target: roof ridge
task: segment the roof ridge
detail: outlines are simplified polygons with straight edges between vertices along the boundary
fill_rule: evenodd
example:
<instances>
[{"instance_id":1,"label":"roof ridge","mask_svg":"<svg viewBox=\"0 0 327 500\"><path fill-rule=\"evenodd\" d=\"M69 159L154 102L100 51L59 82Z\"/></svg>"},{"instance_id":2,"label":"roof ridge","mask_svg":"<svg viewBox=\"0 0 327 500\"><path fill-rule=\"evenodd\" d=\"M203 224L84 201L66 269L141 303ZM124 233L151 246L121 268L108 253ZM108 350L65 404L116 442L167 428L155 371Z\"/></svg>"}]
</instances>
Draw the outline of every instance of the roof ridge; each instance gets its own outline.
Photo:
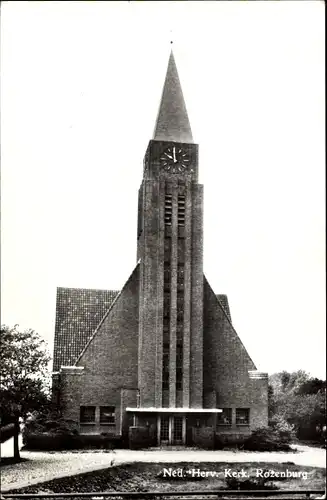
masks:
<instances>
[{"instance_id":1,"label":"roof ridge","mask_svg":"<svg viewBox=\"0 0 327 500\"><path fill-rule=\"evenodd\" d=\"M112 292L117 293L120 291L118 290L105 289L95 288L86 288L68 287L58 287L57 285L57 291L60 290L70 290L87 291L108 292Z\"/></svg>"},{"instance_id":2,"label":"roof ridge","mask_svg":"<svg viewBox=\"0 0 327 500\"><path fill-rule=\"evenodd\" d=\"M140 260L139 260L136 265L129 277L126 281L122 288L116 296L112 302L97 326L78 357L74 364L76 367L76 365L79 361L92 341L110 312L125 288L131 279L134 273L139 266Z\"/></svg>"},{"instance_id":3,"label":"roof ridge","mask_svg":"<svg viewBox=\"0 0 327 500\"><path fill-rule=\"evenodd\" d=\"M215 297L221 308L224 314L233 330L233 331L237 336L241 344L248 356L256 370L257 370L256 366L254 362L248 352L238 333L233 325L224 308L217 296L214 292L211 286L206 278L204 274L203 274L205 281L206 279L207 284Z\"/></svg>"}]
</instances>

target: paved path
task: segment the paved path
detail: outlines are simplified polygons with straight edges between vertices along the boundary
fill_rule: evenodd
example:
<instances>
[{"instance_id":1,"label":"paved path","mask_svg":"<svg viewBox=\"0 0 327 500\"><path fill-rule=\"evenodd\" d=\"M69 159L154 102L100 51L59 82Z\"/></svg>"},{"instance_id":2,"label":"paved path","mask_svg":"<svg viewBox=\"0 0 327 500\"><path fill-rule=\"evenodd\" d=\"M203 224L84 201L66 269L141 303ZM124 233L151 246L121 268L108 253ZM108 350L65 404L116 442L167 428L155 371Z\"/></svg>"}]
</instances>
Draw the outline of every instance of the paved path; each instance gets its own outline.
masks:
<instances>
[{"instance_id":1,"label":"paved path","mask_svg":"<svg viewBox=\"0 0 327 500\"><path fill-rule=\"evenodd\" d=\"M1 471L1 483L2 493L11 489L16 489L58 478L101 469L125 463L138 462L166 462L170 463L183 462L199 462L203 461L210 462L292 462L300 467L306 466L326 467L325 449L297 446L298 452L283 453L279 452L255 452L211 451L205 451L193 449L171 451L166 449L144 450L119 450L104 452L30 452L22 451L21 456L29 461L6 466ZM12 452L8 456L12 456Z\"/></svg>"}]
</instances>

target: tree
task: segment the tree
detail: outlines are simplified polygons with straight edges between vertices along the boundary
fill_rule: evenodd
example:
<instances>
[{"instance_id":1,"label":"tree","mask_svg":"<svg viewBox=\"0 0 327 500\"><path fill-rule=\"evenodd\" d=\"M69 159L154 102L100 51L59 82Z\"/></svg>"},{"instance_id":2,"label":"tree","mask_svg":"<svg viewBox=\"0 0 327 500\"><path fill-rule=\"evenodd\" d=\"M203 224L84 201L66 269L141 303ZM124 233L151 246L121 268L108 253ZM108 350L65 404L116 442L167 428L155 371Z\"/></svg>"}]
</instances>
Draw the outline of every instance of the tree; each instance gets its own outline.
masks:
<instances>
[{"instance_id":1,"label":"tree","mask_svg":"<svg viewBox=\"0 0 327 500\"><path fill-rule=\"evenodd\" d=\"M297 392L300 387L304 384L311 380L310 376L306 371L300 370L290 373L284 370L284 371L274 374L269 377L269 384L272 386L274 394L277 395L281 393L292 393Z\"/></svg>"},{"instance_id":2,"label":"tree","mask_svg":"<svg viewBox=\"0 0 327 500\"><path fill-rule=\"evenodd\" d=\"M281 422L285 422L292 426L296 432L297 437L301 439L320 439L319 429L321 429L325 421L325 414L326 382L312 377L302 370L291 373L285 371L272 375L269 379L269 417L272 425L280 424Z\"/></svg>"},{"instance_id":3,"label":"tree","mask_svg":"<svg viewBox=\"0 0 327 500\"><path fill-rule=\"evenodd\" d=\"M0 413L2 422L12 422L15 424L14 439L14 457L19 459L19 455L18 436L20 431L19 418L25 418L30 413L49 403L49 387L47 383L48 371L48 365L50 358L47 351L45 342L38 333L31 329L20 331L17 324L13 328L3 325L1 327L0 348Z\"/></svg>"},{"instance_id":4,"label":"tree","mask_svg":"<svg viewBox=\"0 0 327 500\"><path fill-rule=\"evenodd\" d=\"M316 394L319 392L324 390L326 385L326 382L317 378L313 378L304 383L298 388L297 393L298 394Z\"/></svg>"}]
</instances>

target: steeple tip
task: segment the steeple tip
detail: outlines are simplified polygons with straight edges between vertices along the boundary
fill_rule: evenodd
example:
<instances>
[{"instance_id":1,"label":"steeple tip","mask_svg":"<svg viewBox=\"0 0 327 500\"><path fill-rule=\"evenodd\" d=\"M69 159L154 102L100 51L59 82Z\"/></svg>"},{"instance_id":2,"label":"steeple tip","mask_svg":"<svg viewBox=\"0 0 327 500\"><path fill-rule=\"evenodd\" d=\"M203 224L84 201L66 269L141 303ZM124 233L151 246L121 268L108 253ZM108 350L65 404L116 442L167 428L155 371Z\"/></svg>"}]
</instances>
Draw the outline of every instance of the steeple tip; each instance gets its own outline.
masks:
<instances>
[{"instance_id":1,"label":"steeple tip","mask_svg":"<svg viewBox=\"0 0 327 500\"><path fill-rule=\"evenodd\" d=\"M166 76L165 80L160 104L153 137L154 140L159 140L176 142L193 143L193 138L186 107L177 70L172 48L173 41L170 41L171 48Z\"/></svg>"}]
</instances>

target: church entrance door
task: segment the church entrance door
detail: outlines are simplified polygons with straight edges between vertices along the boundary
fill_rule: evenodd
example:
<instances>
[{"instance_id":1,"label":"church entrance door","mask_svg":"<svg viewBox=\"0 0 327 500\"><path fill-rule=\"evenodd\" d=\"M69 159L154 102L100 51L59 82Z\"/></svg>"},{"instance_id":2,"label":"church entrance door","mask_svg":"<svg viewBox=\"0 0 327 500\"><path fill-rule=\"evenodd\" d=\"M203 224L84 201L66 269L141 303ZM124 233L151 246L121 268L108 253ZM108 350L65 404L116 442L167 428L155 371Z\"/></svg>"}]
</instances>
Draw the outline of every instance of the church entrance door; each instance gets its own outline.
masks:
<instances>
[{"instance_id":1,"label":"church entrance door","mask_svg":"<svg viewBox=\"0 0 327 500\"><path fill-rule=\"evenodd\" d=\"M184 434L183 430L185 418L182 416L177 416L173 417L173 440L172 444L175 445L184 444L183 441L183 434Z\"/></svg>"},{"instance_id":2,"label":"church entrance door","mask_svg":"<svg viewBox=\"0 0 327 500\"><path fill-rule=\"evenodd\" d=\"M167 415L162 415L158 417L158 445L184 445L186 436L186 425L185 416Z\"/></svg>"},{"instance_id":3,"label":"church entrance door","mask_svg":"<svg viewBox=\"0 0 327 500\"><path fill-rule=\"evenodd\" d=\"M169 444L170 430L170 417L168 416L163 416L158 418L161 420L160 424L160 444L166 445Z\"/></svg>"}]
</instances>

